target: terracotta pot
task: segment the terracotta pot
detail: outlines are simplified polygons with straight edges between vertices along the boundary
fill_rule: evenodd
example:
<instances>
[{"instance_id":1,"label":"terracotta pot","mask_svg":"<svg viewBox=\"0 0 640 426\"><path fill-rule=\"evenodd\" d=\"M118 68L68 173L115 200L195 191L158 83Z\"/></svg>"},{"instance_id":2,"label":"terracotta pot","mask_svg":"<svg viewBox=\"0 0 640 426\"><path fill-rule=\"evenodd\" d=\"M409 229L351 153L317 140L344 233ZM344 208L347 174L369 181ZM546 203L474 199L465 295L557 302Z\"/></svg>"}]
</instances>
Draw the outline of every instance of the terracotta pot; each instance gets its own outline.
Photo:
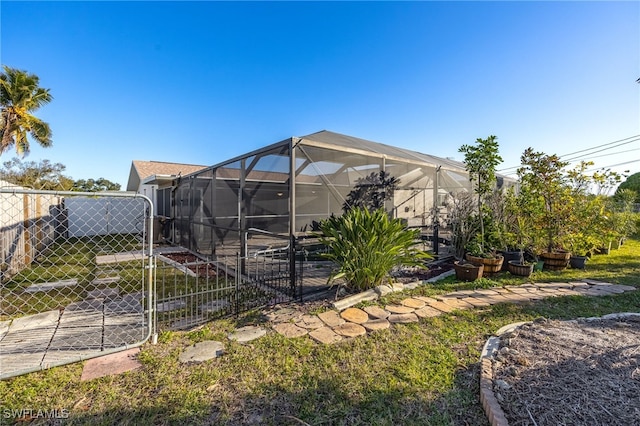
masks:
<instances>
[{"instance_id":1,"label":"terracotta pot","mask_svg":"<svg viewBox=\"0 0 640 426\"><path fill-rule=\"evenodd\" d=\"M456 274L457 279L465 281L475 281L483 275L484 264L475 264L470 262L458 261L454 262L454 267Z\"/></svg>"}]
</instances>

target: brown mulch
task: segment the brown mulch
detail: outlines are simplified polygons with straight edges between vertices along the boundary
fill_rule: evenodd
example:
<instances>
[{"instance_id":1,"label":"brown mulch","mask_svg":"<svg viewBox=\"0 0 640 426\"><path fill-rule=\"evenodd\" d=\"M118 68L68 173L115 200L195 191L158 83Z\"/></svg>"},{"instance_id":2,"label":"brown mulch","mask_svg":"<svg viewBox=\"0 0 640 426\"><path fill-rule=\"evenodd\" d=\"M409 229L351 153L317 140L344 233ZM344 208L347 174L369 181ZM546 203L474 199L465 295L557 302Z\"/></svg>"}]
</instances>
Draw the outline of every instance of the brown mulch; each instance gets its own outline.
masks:
<instances>
[{"instance_id":1,"label":"brown mulch","mask_svg":"<svg viewBox=\"0 0 640 426\"><path fill-rule=\"evenodd\" d=\"M513 332L501 336L501 346L494 360L494 392L511 426L522 425L640 425L640 316L615 319L560 321L541 320L521 326Z\"/></svg>"},{"instance_id":2,"label":"brown mulch","mask_svg":"<svg viewBox=\"0 0 640 426\"><path fill-rule=\"evenodd\" d=\"M182 253L168 253L163 255L163 256L183 265L200 277L207 278L211 278L217 276L217 268L211 263L207 262L199 257L187 252Z\"/></svg>"}]
</instances>

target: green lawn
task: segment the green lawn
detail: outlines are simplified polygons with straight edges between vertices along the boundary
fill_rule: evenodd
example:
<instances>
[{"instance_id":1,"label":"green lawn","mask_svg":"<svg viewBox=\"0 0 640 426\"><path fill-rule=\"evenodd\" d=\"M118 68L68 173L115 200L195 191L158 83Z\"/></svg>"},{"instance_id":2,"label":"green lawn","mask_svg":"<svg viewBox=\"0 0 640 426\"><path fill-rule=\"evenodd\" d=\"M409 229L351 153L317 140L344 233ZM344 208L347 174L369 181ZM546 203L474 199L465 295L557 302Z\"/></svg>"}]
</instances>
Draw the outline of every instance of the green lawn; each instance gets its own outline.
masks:
<instances>
[{"instance_id":1,"label":"green lawn","mask_svg":"<svg viewBox=\"0 0 640 426\"><path fill-rule=\"evenodd\" d=\"M308 338L287 339L273 332L247 346L228 341L225 336L237 325L251 322L257 315L215 321L193 332L170 332L161 334L159 345L144 345L140 357L144 367L139 371L80 383L81 364L61 367L0 382L0 422L9 422L3 415L9 409L70 410L70 424L177 424L367 425L487 425L478 397L478 362L482 346L490 334L506 324L542 316L561 319L601 315L614 312L640 312L640 295L639 291L604 297L565 297L548 299L525 305L504 304L446 315L392 328L331 346L318 345ZM569 281L589 278L640 287L640 241L631 240L609 255L597 255L588 264L586 271L539 272L530 278L534 281ZM222 357L202 364L185 366L177 361L180 350L191 344L208 339L224 341L226 353ZM433 294L481 286L517 284L525 281L505 274L496 278L473 283L458 283L451 277L439 283L389 297L381 303L412 294Z\"/></svg>"}]
</instances>

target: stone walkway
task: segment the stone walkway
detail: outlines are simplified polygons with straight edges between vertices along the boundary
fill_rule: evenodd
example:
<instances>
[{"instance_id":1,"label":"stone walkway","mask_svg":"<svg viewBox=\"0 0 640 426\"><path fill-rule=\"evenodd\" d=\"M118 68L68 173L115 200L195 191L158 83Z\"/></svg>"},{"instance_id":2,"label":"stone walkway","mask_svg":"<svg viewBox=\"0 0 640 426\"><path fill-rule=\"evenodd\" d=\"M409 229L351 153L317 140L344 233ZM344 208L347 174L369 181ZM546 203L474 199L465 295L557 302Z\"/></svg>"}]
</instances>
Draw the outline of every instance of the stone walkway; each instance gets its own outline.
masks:
<instances>
[{"instance_id":1,"label":"stone walkway","mask_svg":"<svg viewBox=\"0 0 640 426\"><path fill-rule=\"evenodd\" d=\"M550 297L574 295L587 296L603 296L637 290L633 287L588 280L579 282L559 283L538 283L487 289L468 290L429 297L418 296L406 298L397 304L383 306L373 305L362 308L347 307L343 310L332 310L315 315L305 314L291 307L277 309L264 312L273 330L288 338L307 336L323 344L332 344L347 338L362 336L374 331L388 328L393 324L418 322L420 318L434 317L461 309L479 308L502 303L524 303Z\"/></svg>"}]
</instances>

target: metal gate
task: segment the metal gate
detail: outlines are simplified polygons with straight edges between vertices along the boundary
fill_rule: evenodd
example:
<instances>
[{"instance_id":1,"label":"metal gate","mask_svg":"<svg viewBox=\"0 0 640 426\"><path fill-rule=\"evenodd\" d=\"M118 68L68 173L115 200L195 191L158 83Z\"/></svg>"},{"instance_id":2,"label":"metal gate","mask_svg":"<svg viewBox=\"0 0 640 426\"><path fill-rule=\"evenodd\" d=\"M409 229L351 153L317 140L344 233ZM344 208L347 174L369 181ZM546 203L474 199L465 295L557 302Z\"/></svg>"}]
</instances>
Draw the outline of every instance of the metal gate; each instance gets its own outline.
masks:
<instances>
[{"instance_id":1,"label":"metal gate","mask_svg":"<svg viewBox=\"0 0 640 426\"><path fill-rule=\"evenodd\" d=\"M162 330L187 329L221 317L239 314L254 309L302 298L303 257L292 243L275 248L248 251L246 256L220 250L211 260L178 247L156 248L156 290L157 300L156 311L157 329Z\"/></svg>"},{"instance_id":2,"label":"metal gate","mask_svg":"<svg viewBox=\"0 0 640 426\"><path fill-rule=\"evenodd\" d=\"M0 379L103 355L140 345L151 336L153 320L152 263L153 208L149 198L131 193L90 193L33 191L12 187L0 189Z\"/></svg>"}]
</instances>

